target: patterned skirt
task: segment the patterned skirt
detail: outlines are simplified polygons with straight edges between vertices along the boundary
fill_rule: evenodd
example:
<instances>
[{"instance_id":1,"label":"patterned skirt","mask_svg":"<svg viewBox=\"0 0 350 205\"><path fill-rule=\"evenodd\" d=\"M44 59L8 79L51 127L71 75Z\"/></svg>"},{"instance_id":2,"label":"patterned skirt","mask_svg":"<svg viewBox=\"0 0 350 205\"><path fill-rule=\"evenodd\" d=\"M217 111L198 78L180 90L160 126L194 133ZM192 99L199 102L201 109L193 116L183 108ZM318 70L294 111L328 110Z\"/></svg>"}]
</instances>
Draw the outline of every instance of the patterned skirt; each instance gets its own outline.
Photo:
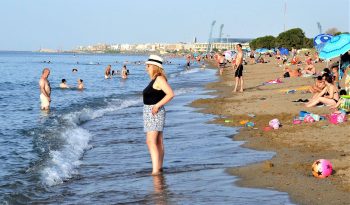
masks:
<instances>
[{"instance_id":1,"label":"patterned skirt","mask_svg":"<svg viewBox=\"0 0 350 205\"><path fill-rule=\"evenodd\" d=\"M144 126L144 130L145 132L156 131L163 131L164 126L165 122L165 109L163 105L161 108L160 107L157 114L153 115L152 113L152 109L154 105L144 105L143 112Z\"/></svg>"}]
</instances>

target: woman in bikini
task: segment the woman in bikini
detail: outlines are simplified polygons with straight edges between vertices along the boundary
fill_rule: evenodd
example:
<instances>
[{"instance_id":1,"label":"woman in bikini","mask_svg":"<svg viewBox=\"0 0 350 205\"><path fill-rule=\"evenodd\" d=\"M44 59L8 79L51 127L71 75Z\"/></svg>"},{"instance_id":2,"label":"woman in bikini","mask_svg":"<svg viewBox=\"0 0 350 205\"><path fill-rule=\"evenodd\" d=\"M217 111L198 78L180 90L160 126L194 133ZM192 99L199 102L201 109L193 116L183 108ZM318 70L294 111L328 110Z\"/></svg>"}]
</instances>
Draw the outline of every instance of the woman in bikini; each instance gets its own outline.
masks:
<instances>
[{"instance_id":1,"label":"woman in bikini","mask_svg":"<svg viewBox=\"0 0 350 205\"><path fill-rule=\"evenodd\" d=\"M339 100L339 95L337 87L333 85L333 77L331 76L327 76L326 79L326 87L313 99L308 103L304 105L307 107L313 107L317 105L318 103L322 103L328 106L333 106L337 104Z\"/></svg>"}]
</instances>

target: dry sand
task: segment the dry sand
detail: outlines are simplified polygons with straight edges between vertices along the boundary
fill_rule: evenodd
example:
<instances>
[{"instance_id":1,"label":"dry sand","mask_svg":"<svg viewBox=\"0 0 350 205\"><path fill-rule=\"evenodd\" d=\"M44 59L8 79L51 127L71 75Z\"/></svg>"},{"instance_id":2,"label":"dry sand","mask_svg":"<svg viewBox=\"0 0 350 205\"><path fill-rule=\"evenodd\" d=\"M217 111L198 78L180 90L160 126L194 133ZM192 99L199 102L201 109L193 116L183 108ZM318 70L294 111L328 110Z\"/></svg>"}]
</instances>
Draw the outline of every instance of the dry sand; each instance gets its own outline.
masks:
<instances>
[{"instance_id":1,"label":"dry sand","mask_svg":"<svg viewBox=\"0 0 350 205\"><path fill-rule=\"evenodd\" d=\"M214 114L218 116L213 122L231 126L240 126L240 120L249 120L255 123L255 129L242 127L239 134L234 136L234 140L241 140L247 142L242 146L258 150L271 150L276 152L276 156L267 161L242 167L227 169L228 173L242 177L237 183L242 186L248 187L271 188L284 192L288 192L293 202L300 204L350 204L350 135L349 122L337 125L333 125L326 121L322 121L309 124L303 123L299 125L292 125L293 116L299 116L299 111L303 110L322 115L331 113L328 107L305 108L303 103L291 102L294 100L310 98L311 94L302 92L303 87L314 84L314 78L298 78L282 79L283 84L262 85L262 83L276 78L283 75L283 69L275 64L273 59L272 63L249 65L244 66L245 93L232 93L234 83L233 72L230 68L226 69L218 82L208 84L207 88L214 91L215 98L195 100L191 105L202 108L202 112ZM333 165L334 173L326 179L320 179L313 177L311 170L312 163L318 159L329 159ZM279 119L283 126L279 129L266 132L262 130L273 117ZM298 89L295 94L286 94L285 89ZM319 72L325 65L320 63L316 66ZM251 113L257 116L253 118L247 115ZM229 124L224 122L230 120Z\"/></svg>"}]
</instances>

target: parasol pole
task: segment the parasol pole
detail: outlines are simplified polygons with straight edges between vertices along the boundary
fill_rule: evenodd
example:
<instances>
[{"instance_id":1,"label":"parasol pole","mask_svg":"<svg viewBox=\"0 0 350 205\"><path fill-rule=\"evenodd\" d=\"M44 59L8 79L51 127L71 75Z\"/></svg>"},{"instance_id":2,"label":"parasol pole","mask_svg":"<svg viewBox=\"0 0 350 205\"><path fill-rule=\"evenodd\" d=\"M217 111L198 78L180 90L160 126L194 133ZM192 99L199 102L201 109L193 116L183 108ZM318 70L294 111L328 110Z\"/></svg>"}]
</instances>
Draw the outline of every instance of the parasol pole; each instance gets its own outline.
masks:
<instances>
[{"instance_id":1,"label":"parasol pole","mask_svg":"<svg viewBox=\"0 0 350 205\"><path fill-rule=\"evenodd\" d=\"M341 69L341 56L343 55L340 55L339 63L338 68L338 73L339 77L338 75L339 81L340 81L342 77L341 77L340 73Z\"/></svg>"}]
</instances>

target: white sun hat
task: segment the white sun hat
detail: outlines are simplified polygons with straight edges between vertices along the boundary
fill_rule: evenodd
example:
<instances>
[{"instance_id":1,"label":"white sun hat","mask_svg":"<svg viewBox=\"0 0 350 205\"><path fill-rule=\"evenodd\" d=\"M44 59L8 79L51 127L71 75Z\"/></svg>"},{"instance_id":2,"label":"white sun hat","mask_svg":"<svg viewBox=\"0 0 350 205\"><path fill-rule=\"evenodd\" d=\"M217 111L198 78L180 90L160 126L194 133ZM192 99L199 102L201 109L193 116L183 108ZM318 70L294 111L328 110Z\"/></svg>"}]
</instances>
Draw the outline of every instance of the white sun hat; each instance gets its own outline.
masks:
<instances>
[{"instance_id":1,"label":"white sun hat","mask_svg":"<svg viewBox=\"0 0 350 205\"><path fill-rule=\"evenodd\" d=\"M160 57L156 55L150 55L148 61L146 61L146 64L150 64L155 65L163 69L163 64L162 66L163 62L163 59Z\"/></svg>"}]
</instances>

